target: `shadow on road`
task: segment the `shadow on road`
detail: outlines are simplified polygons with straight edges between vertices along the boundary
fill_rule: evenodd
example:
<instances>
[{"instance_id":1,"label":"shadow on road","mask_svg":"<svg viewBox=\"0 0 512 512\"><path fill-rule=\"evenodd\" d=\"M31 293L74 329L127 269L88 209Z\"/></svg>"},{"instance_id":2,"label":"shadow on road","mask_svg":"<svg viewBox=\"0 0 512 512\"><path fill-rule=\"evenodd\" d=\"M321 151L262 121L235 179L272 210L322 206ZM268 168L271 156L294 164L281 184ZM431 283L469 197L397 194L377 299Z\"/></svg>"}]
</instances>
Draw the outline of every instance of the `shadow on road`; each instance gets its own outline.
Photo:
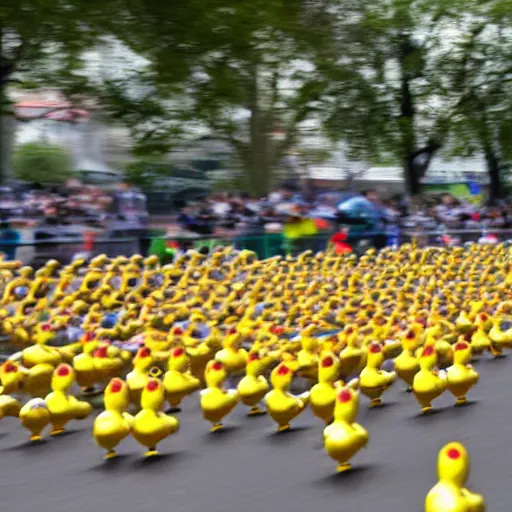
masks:
<instances>
[{"instance_id":1,"label":"shadow on road","mask_svg":"<svg viewBox=\"0 0 512 512\"><path fill-rule=\"evenodd\" d=\"M296 441L296 439L300 434L300 433L311 429L311 426L296 426L298 427L293 427L289 430L284 431L280 432L275 431L271 433L266 436L266 440L271 443L277 443L282 444Z\"/></svg>"},{"instance_id":2,"label":"shadow on road","mask_svg":"<svg viewBox=\"0 0 512 512\"><path fill-rule=\"evenodd\" d=\"M38 452L43 451L48 448L51 444L49 439L45 438L39 441L28 441L21 444L8 447L3 450L5 452L34 452L34 453Z\"/></svg>"},{"instance_id":3,"label":"shadow on road","mask_svg":"<svg viewBox=\"0 0 512 512\"><path fill-rule=\"evenodd\" d=\"M225 441L232 440L236 433L236 432L240 431L240 426L236 425L227 425L223 429L213 432L208 432L203 436L205 440L209 442L213 442L217 443L222 440Z\"/></svg>"},{"instance_id":4,"label":"shadow on road","mask_svg":"<svg viewBox=\"0 0 512 512\"><path fill-rule=\"evenodd\" d=\"M351 470L341 473L335 472L316 481L315 484L322 487L338 486L343 483L356 481L360 481L361 477L367 478L378 470L372 465L355 465Z\"/></svg>"},{"instance_id":5,"label":"shadow on road","mask_svg":"<svg viewBox=\"0 0 512 512\"><path fill-rule=\"evenodd\" d=\"M396 403L398 402L383 402L382 404L371 408L369 406L367 410L369 413L373 413L375 411L383 410L386 409L391 408L399 404Z\"/></svg>"},{"instance_id":6,"label":"shadow on road","mask_svg":"<svg viewBox=\"0 0 512 512\"><path fill-rule=\"evenodd\" d=\"M435 421L435 417L442 413L446 413L449 409L449 407L437 407L428 412L424 413L419 412L419 413L412 417L411 419L415 421L420 421L425 423L429 423L431 421Z\"/></svg>"},{"instance_id":7,"label":"shadow on road","mask_svg":"<svg viewBox=\"0 0 512 512\"><path fill-rule=\"evenodd\" d=\"M186 452L182 451L174 451L172 452L161 453L155 456L139 458L133 462L132 468L149 469L151 468L160 469L163 464L168 470L168 466L172 464L181 460L187 456Z\"/></svg>"},{"instance_id":8,"label":"shadow on road","mask_svg":"<svg viewBox=\"0 0 512 512\"><path fill-rule=\"evenodd\" d=\"M110 473L124 470L121 464L129 458L129 455L125 454L118 454L115 458L104 460L98 464L87 469L88 472L101 472Z\"/></svg>"}]
</instances>

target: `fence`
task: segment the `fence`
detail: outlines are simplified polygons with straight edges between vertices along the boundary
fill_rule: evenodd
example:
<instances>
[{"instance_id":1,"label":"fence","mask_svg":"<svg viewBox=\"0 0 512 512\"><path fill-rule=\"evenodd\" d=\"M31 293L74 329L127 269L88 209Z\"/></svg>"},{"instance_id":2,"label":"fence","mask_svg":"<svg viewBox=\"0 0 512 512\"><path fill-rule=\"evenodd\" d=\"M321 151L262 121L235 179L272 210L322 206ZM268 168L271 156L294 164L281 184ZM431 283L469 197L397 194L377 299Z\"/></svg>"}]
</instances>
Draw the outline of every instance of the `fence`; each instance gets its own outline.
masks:
<instances>
[{"instance_id":1,"label":"fence","mask_svg":"<svg viewBox=\"0 0 512 512\"><path fill-rule=\"evenodd\" d=\"M261 258L267 258L279 255L296 254L309 249L315 251L325 250L332 234L327 233L291 240L280 234L268 234L260 236L236 236L226 237L204 236L178 236L166 237L161 235L140 237L103 237L97 236L91 239L90 232L81 237L56 238L41 240L0 240L0 251L7 255L7 259L18 259L24 263L37 267L49 259L56 259L64 263L71 261L76 254L85 253L89 255L105 254L110 257L123 256L156 254L164 260L177 248L182 249L194 248L198 249L232 245L238 249L245 249L253 251ZM347 241L353 248L356 254L363 252L369 247L382 246L382 242L401 244L415 240L419 246L432 246L462 244L470 242L478 242L487 233L480 231L465 230L441 231L404 230L390 238L386 233L364 234L352 237ZM497 241L512 241L512 230L492 230Z\"/></svg>"}]
</instances>

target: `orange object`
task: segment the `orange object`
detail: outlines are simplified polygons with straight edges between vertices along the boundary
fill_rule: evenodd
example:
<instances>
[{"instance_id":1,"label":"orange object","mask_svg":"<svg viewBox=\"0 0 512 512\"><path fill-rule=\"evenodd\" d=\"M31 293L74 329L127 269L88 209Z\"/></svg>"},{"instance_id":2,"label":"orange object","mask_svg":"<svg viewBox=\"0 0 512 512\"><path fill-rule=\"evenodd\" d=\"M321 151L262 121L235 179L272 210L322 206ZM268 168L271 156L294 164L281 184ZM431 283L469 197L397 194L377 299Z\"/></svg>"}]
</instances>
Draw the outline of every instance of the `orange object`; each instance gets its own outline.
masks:
<instances>
[{"instance_id":1,"label":"orange object","mask_svg":"<svg viewBox=\"0 0 512 512\"><path fill-rule=\"evenodd\" d=\"M95 241L96 233L94 232L85 232L84 235L84 250L88 252L90 252L94 250Z\"/></svg>"},{"instance_id":2,"label":"orange object","mask_svg":"<svg viewBox=\"0 0 512 512\"><path fill-rule=\"evenodd\" d=\"M324 219L318 218L314 221L318 230L327 230L329 227L329 222Z\"/></svg>"}]
</instances>

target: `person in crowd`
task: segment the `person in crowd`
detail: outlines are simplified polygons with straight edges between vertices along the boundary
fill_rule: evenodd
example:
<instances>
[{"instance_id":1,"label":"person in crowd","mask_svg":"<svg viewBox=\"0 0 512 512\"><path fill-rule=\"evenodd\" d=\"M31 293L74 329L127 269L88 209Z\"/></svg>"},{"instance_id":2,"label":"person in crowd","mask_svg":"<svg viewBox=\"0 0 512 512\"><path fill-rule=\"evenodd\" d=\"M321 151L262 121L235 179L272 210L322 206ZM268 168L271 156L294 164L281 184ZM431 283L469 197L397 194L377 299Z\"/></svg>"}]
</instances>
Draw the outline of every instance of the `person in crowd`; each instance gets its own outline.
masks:
<instances>
[{"instance_id":1,"label":"person in crowd","mask_svg":"<svg viewBox=\"0 0 512 512\"><path fill-rule=\"evenodd\" d=\"M18 230L13 229L9 222L5 218L0 221L0 252L2 252L7 260L14 260L16 257L16 252L17 246L21 239L21 235Z\"/></svg>"}]
</instances>

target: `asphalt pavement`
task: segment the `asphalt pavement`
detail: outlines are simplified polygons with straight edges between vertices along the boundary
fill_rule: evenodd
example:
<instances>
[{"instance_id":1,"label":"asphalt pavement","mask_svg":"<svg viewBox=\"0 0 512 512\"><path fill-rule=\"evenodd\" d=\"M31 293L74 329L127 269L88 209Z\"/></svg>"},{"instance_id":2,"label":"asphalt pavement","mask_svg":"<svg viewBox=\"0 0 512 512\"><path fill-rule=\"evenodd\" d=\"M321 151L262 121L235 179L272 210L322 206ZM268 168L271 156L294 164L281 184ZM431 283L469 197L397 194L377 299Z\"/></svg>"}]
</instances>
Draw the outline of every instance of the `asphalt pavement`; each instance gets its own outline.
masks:
<instances>
[{"instance_id":1,"label":"asphalt pavement","mask_svg":"<svg viewBox=\"0 0 512 512\"><path fill-rule=\"evenodd\" d=\"M209 427L200 414L197 396L188 397L180 414L181 430L159 445L160 458L144 459L142 448L131 438L124 441L119 450L121 456L111 461L103 462L104 452L94 444L91 434L92 419L70 423L68 434L37 445L27 444L28 432L13 418L0 420L0 510L8 512L99 512L144 512L166 510L174 512L264 512L268 511L407 512L422 512L425 495L436 482L436 461L438 450L447 442L455 440L465 443L472 459L472 470L468 488L485 495L488 512L507 512L512 510L510 495L512 471L509 449L512 436L512 355L505 359L480 362L474 366L480 373L480 383L468 394L473 403L463 408L453 408L454 398L446 392L436 403L439 413L418 418L419 407L412 395L406 394L399 382L384 396L384 408L367 410L368 400L362 396L359 421L370 433L370 444L352 460L354 468L350 473L336 474L336 463L323 452L322 425L307 411L293 423L294 431L277 435L272 420L266 416L247 418L245 407L239 406L226 420L225 432L209 434Z\"/></svg>"}]
</instances>

